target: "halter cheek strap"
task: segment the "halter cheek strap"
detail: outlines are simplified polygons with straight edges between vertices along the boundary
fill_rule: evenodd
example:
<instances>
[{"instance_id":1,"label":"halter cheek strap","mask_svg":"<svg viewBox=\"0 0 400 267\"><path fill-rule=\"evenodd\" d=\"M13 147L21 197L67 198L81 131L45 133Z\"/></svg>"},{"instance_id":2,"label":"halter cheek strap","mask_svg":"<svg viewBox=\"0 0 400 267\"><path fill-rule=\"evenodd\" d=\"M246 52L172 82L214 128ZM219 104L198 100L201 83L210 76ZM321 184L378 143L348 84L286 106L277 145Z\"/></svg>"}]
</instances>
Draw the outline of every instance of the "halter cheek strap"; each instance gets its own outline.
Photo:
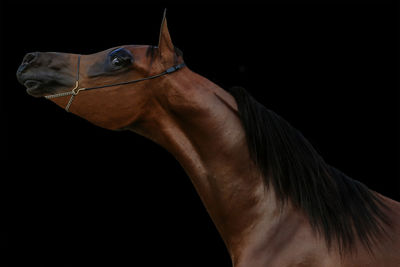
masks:
<instances>
[{"instance_id":1,"label":"halter cheek strap","mask_svg":"<svg viewBox=\"0 0 400 267\"><path fill-rule=\"evenodd\" d=\"M130 84L138 82L152 79L165 75L172 73L178 70L183 68L186 64L184 62L180 64L171 67L167 69L163 72L152 76L146 77L140 79L124 82L112 84L93 87L87 88L79 88L79 75L80 59L81 55L78 56L77 70L77 74L75 86L71 91L55 94L44 96L46 99L59 98L57 97L71 96L65 108L66 111L68 112L74 98L79 92L84 91L96 89L105 88L114 86L118 86Z\"/></svg>"}]
</instances>

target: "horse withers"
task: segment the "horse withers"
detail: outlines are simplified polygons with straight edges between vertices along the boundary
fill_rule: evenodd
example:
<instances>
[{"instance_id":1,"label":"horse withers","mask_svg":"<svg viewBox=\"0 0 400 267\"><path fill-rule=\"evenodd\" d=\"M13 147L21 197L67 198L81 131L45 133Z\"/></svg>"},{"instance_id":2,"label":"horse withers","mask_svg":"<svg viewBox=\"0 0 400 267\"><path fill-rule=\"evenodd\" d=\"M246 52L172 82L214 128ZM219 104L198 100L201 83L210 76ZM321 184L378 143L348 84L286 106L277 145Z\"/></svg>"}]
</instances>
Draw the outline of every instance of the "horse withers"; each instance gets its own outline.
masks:
<instances>
[{"instance_id":1,"label":"horse withers","mask_svg":"<svg viewBox=\"0 0 400 267\"><path fill-rule=\"evenodd\" d=\"M326 163L304 137L281 117L260 104L242 88L233 88L228 92L209 80L191 71L184 63L182 54L172 43L164 13L158 46L132 45L115 47L95 54L83 55L60 53L27 53L17 72L18 81L26 86L28 94L37 97L45 97L68 111L81 117L98 126L113 130L129 130L144 136L159 144L173 154L188 174L225 243L235 267L284 266L388 266L400 266L400 204L369 189Z\"/></svg>"}]
</instances>

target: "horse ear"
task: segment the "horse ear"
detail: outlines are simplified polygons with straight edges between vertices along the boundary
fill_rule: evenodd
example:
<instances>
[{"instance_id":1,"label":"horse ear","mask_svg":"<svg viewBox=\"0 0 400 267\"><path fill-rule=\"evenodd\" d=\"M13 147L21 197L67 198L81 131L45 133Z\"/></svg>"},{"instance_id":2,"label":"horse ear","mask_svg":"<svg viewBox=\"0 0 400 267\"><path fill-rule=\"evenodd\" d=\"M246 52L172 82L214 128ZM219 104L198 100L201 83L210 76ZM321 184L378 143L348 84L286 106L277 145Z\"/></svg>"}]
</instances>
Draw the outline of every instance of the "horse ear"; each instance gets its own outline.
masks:
<instances>
[{"instance_id":1,"label":"horse ear","mask_svg":"<svg viewBox=\"0 0 400 267\"><path fill-rule=\"evenodd\" d=\"M164 9L163 19L162 21L159 38L159 42L158 46L161 58L166 62L172 62L174 57L175 52L173 44L168 30L166 16L166 9Z\"/></svg>"}]
</instances>

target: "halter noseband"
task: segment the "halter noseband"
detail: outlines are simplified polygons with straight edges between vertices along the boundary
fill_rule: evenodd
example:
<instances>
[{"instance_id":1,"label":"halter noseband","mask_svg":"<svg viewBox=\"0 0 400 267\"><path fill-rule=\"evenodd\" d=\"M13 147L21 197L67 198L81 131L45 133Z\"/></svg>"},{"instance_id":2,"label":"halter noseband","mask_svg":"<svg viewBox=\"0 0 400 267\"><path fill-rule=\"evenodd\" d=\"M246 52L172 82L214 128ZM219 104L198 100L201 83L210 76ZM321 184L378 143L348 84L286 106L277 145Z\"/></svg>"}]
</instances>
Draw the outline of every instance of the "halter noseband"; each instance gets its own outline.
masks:
<instances>
[{"instance_id":1,"label":"halter noseband","mask_svg":"<svg viewBox=\"0 0 400 267\"><path fill-rule=\"evenodd\" d=\"M81 55L78 56L77 72L77 76L75 86L71 91L55 94L44 96L46 99L50 99L54 98L67 96L71 95L71 96L65 108L66 111L68 112L74 98L80 91L84 91L109 87L116 86L124 85L138 82L152 79L168 74L172 73L178 70L183 68L186 64L184 62L177 65L175 65L165 70L164 72L151 76L135 80L124 82L112 84L93 87L87 88L79 88L79 75L80 59Z\"/></svg>"}]
</instances>

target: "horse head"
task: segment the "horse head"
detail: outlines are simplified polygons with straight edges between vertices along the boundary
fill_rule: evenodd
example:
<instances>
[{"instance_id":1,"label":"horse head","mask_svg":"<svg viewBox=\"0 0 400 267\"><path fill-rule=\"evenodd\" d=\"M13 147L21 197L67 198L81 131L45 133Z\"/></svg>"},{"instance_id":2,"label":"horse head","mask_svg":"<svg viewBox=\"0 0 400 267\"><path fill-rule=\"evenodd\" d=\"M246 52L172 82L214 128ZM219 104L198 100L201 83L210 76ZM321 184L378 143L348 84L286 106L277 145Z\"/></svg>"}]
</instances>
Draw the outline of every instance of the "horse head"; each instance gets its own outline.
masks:
<instances>
[{"instance_id":1,"label":"horse head","mask_svg":"<svg viewBox=\"0 0 400 267\"><path fill-rule=\"evenodd\" d=\"M109 129L121 129L139 120L146 114L150 114L151 102L155 101L165 79L164 75L169 74L184 66L182 55L179 50L174 47L168 30L165 11L159 37L159 46L143 45L125 45L88 55L83 55L53 52L35 52L26 54L17 72L17 80L26 87L27 93L35 97L44 97L48 98L59 106L99 126ZM157 81L151 80L158 77Z\"/></svg>"}]
</instances>

